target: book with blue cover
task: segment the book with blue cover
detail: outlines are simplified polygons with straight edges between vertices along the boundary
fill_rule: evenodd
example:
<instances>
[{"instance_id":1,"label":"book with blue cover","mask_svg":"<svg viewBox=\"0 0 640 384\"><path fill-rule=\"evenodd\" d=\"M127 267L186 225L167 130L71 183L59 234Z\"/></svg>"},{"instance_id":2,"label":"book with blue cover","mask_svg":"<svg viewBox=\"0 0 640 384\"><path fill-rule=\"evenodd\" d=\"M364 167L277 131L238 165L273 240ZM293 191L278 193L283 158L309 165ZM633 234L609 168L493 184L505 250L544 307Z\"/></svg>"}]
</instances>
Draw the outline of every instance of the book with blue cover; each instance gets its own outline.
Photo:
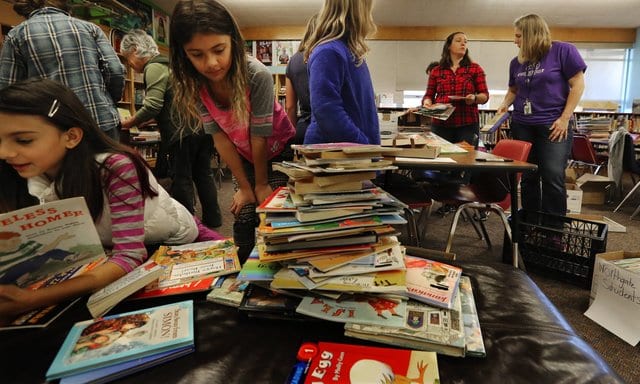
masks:
<instances>
[{"instance_id":1,"label":"book with blue cover","mask_svg":"<svg viewBox=\"0 0 640 384\"><path fill-rule=\"evenodd\" d=\"M148 356L182 347L194 345L194 327L193 302L189 300L106 317L98 319L79 322L72 327L46 374L46 380L52 380Z\"/></svg>"},{"instance_id":2,"label":"book with blue cover","mask_svg":"<svg viewBox=\"0 0 640 384\"><path fill-rule=\"evenodd\" d=\"M104 367L65 377L60 380L59 384L101 384L113 381L127 376L145 369L164 363L194 352L195 348L192 346L186 346L133 360Z\"/></svg>"}]
</instances>

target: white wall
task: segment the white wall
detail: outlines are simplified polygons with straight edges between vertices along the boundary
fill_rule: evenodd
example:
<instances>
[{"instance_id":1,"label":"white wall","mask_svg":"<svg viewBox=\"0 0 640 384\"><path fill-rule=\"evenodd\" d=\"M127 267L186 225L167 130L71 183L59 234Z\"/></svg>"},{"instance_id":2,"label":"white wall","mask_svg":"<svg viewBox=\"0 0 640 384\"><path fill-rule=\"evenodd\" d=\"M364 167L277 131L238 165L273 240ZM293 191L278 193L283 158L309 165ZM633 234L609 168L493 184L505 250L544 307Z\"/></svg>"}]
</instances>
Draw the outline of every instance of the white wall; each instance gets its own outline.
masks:
<instances>
[{"instance_id":1,"label":"white wall","mask_svg":"<svg viewBox=\"0 0 640 384\"><path fill-rule=\"evenodd\" d=\"M635 44L632 51L632 60L629 79L628 88L629 95L628 99L630 102L625 107L631 110L631 102L634 100L640 99L640 27L636 31L636 37Z\"/></svg>"},{"instance_id":2,"label":"white wall","mask_svg":"<svg viewBox=\"0 0 640 384\"><path fill-rule=\"evenodd\" d=\"M439 60L442 52L443 41L372 41L367 42L371 50L367 56L367 60L376 93L395 93L395 103L402 103L401 92L405 90L426 90L426 81L425 68L430 62ZM508 69L510 60L517 55L517 46L511 42L470 41L468 48L472 59L481 65L486 74L489 89L507 89Z\"/></svg>"}]
</instances>

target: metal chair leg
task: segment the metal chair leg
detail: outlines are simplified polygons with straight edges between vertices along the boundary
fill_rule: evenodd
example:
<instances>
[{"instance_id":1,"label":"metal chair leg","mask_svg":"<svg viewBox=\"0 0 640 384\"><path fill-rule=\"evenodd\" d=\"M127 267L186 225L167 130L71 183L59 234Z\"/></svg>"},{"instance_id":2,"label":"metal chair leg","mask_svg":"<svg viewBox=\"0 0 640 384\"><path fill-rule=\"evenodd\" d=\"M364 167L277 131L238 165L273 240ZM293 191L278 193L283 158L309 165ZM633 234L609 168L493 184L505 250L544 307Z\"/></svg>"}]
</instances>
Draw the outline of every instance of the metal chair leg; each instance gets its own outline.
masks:
<instances>
[{"instance_id":1,"label":"metal chair leg","mask_svg":"<svg viewBox=\"0 0 640 384\"><path fill-rule=\"evenodd\" d=\"M492 248L492 244L483 221L480 221L479 224L481 229L486 243L488 248Z\"/></svg>"},{"instance_id":2,"label":"metal chair leg","mask_svg":"<svg viewBox=\"0 0 640 384\"><path fill-rule=\"evenodd\" d=\"M471 224L479 239L482 240L485 238L481 230L473 219L473 216L469 213L467 209L468 205L465 205L465 207L462 212L461 214L464 220L469 222Z\"/></svg>"},{"instance_id":3,"label":"metal chair leg","mask_svg":"<svg viewBox=\"0 0 640 384\"><path fill-rule=\"evenodd\" d=\"M454 215L454 217L451 225L449 234L446 247L444 252L450 252L451 246L452 246L453 236L455 232L458 220L461 214L464 209L464 205L460 205L462 206L459 206Z\"/></svg>"},{"instance_id":4,"label":"metal chair leg","mask_svg":"<svg viewBox=\"0 0 640 384\"><path fill-rule=\"evenodd\" d=\"M617 212L619 209L630 197L640 186L640 180L639 182L635 184L635 185L631 190L618 205L614 210L613 212Z\"/></svg>"}]
</instances>

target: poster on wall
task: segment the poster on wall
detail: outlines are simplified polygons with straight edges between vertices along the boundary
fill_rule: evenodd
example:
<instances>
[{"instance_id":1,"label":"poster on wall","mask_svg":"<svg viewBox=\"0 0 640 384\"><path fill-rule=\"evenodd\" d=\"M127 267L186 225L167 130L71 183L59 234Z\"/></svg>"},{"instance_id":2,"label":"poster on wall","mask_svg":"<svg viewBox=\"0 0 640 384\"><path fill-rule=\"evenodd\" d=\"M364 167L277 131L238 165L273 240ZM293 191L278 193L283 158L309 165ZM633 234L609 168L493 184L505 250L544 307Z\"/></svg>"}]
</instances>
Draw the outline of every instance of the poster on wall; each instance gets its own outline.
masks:
<instances>
[{"instance_id":1,"label":"poster on wall","mask_svg":"<svg viewBox=\"0 0 640 384\"><path fill-rule=\"evenodd\" d=\"M272 65L272 41L259 40L257 43L256 54L256 58L260 61L265 65L270 66Z\"/></svg>"},{"instance_id":2,"label":"poster on wall","mask_svg":"<svg viewBox=\"0 0 640 384\"><path fill-rule=\"evenodd\" d=\"M156 42L161 45L168 45L169 41L169 16L163 12L155 9L153 11L153 36Z\"/></svg>"},{"instance_id":3,"label":"poster on wall","mask_svg":"<svg viewBox=\"0 0 640 384\"><path fill-rule=\"evenodd\" d=\"M275 60L275 65L280 66L286 66L293 55L297 50L299 45L299 41L274 41L273 44L274 48L273 53Z\"/></svg>"}]
</instances>

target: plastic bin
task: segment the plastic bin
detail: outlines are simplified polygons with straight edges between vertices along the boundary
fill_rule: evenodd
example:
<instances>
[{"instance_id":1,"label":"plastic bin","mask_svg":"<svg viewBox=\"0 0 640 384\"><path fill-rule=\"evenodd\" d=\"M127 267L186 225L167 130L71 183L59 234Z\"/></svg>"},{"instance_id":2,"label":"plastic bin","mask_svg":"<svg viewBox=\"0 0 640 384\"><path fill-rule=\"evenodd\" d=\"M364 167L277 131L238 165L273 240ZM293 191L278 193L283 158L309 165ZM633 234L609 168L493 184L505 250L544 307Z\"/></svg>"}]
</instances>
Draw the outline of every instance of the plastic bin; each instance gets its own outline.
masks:
<instances>
[{"instance_id":1,"label":"plastic bin","mask_svg":"<svg viewBox=\"0 0 640 384\"><path fill-rule=\"evenodd\" d=\"M607 224L563 216L559 216L545 213L519 210L519 251L525 266L527 270L541 275L575 284L584 288L589 289L591 285L596 254L606 251L606 246L608 229Z\"/></svg>"}]
</instances>

